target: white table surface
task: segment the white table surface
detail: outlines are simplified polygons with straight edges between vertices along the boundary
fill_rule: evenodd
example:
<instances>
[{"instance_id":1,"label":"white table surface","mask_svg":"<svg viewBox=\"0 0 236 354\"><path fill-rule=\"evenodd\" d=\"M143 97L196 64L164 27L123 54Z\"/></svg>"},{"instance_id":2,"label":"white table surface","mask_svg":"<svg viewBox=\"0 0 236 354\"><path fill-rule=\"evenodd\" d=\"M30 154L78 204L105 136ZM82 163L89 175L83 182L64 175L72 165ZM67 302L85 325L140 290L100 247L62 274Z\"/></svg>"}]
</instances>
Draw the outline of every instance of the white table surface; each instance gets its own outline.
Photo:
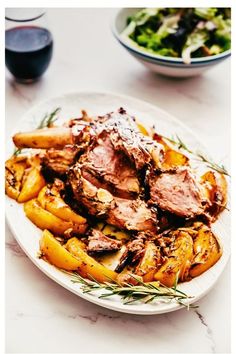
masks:
<instances>
[{"instance_id":1,"label":"white table surface","mask_svg":"<svg viewBox=\"0 0 236 354\"><path fill-rule=\"evenodd\" d=\"M6 352L11 353L104 353L226 353L230 352L230 266L228 265L213 290L199 302L199 309L188 311L184 309L173 313L149 317L127 315L104 309L83 300L59 286L39 271L23 253L6 225ZM55 42L53 61L49 69L41 81L29 86L17 84L12 80L10 75L6 72L6 137L10 136L11 131L18 120L28 109L41 100L68 92L82 90L112 91L133 96L155 104L174 115L191 128L205 141L209 149L218 160L225 159L229 155L230 107L230 60L223 63L208 72L204 76L182 80L169 79L151 73L124 51L112 36L110 29L110 21L114 10L102 9L52 9L47 12Z\"/></svg>"}]
</instances>

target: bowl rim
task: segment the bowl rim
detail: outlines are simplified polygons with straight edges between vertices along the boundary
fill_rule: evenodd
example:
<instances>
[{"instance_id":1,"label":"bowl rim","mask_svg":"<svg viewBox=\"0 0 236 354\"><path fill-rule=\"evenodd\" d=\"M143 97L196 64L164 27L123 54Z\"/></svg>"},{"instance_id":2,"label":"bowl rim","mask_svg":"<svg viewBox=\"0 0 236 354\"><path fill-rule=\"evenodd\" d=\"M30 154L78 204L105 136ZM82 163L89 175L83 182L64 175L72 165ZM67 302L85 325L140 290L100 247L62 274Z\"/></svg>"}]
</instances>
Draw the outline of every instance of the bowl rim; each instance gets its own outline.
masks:
<instances>
[{"instance_id":1,"label":"bowl rim","mask_svg":"<svg viewBox=\"0 0 236 354\"><path fill-rule=\"evenodd\" d=\"M231 56L231 48L221 53L215 55L197 58L192 58L190 64L184 63L182 58L178 58L163 56L157 54L153 54L145 50L146 49L142 50L140 46L136 45L131 45L132 42L126 41L124 39L121 35L117 29L116 25L116 21L121 12L130 8L119 8L113 16L111 27L112 32L114 36L118 41L121 44L127 49L131 51L144 58L159 62L166 63L181 64L185 66L186 68L198 64L202 64L214 62Z\"/></svg>"}]
</instances>

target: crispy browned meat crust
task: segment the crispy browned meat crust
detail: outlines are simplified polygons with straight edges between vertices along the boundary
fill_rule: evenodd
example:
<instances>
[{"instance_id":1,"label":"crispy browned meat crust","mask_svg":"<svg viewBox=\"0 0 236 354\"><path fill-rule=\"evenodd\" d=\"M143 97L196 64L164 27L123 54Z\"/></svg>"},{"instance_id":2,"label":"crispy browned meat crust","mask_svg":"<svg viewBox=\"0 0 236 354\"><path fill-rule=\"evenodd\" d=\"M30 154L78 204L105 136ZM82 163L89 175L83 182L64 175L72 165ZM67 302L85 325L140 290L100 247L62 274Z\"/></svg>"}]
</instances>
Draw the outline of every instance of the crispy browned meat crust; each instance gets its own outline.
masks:
<instances>
[{"instance_id":1,"label":"crispy browned meat crust","mask_svg":"<svg viewBox=\"0 0 236 354\"><path fill-rule=\"evenodd\" d=\"M42 159L42 168L44 175L50 179L50 178L59 177L61 178L65 176L70 166L71 166L75 163L77 154L80 150L79 149L76 145L67 145L61 150L57 150L53 148L47 150Z\"/></svg>"}]
</instances>

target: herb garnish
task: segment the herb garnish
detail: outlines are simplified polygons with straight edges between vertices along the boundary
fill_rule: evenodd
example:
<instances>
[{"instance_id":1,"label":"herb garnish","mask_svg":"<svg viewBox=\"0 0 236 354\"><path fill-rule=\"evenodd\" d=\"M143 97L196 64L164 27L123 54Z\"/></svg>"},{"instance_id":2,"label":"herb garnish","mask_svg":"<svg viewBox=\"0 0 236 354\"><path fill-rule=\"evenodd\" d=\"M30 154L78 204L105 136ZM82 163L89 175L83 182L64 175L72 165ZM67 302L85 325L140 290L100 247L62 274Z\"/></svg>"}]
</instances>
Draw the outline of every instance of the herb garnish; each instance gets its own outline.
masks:
<instances>
[{"instance_id":1,"label":"herb garnish","mask_svg":"<svg viewBox=\"0 0 236 354\"><path fill-rule=\"evenodd\" d=\"M20 153L21 155L21 153L23 149L19 148L15 148L13 155L14 156L18 156Z\"/></svg>"},{"instance_id":2,"label":"herb garnish","mask_svg":"<svg viewBox=\"0 0 236 354\"><path fill-rule=\"evenodd\" d=\"M38 129L46 128L50 128L53 124L58 118L57 115L61 109L62 108L58 107L52 112L50 114L46 113L42 120L37 128Z\"/></svg>"},{"instance_id":3,"label":"herb garnish","mask_svg":"<svg viewBox=\"0 0 236 354\"><path fill-rule=\"evenodd\" d=\"M85 279L77 273L63 271L72 277L71 281L74 283L78 283L82 285L81 290L85 293L91 293L98 290L105 290L105 292L100 295L99 294L99 298L105 298L117 295L121 296L121 298L124 304L130 304L140 300L145 303L149 303L156 299L166 300L167 302L176 301L180 305L185 306L187 309L192 308L197 308L198 306L185 303L185 300L192 298L176 288L177 284L174 285L174 287L170 288L158 283L145 283L139 278L134 275L131 276L137 281L137 285L133 285L129 284L121 285L115 282L113 283L109 282L101 283L92 277L90 278L93 280Z\"/></svg>"},{"instance_id":4,"label":"herb garnish","mask_svg":"<svg viewBox=\"0 0 236 354\"><path fill-rule=\"evenodd\" d=\"M58 119L57 115L61 109L60 107L57 107L54 111L48 114L47 112L36 129L49 128L53 125L54 122ZM22 153L22 150L24 149L19 148L15 148L13 155L13 156L17 156Z\"/></svg>"},{"instance_id":5,"label":"herb garnish","mask_svg":"<svg viewBox=\"0 0 236 354\"><path fill-rule=\"evenodd\" d=\"M197 151L195 152L188 148L187 146L177 134L175 137L169 138L165 136L158 134L159 135L165 139L176 145L177 145L178 149L182 149L186 151L190 154L196 156L198 160L203 162L207 165L206 166L220 173L225 175L230 176L224 165L220 165L214 162L202 153Z\"/></svg>"}]
</instances>

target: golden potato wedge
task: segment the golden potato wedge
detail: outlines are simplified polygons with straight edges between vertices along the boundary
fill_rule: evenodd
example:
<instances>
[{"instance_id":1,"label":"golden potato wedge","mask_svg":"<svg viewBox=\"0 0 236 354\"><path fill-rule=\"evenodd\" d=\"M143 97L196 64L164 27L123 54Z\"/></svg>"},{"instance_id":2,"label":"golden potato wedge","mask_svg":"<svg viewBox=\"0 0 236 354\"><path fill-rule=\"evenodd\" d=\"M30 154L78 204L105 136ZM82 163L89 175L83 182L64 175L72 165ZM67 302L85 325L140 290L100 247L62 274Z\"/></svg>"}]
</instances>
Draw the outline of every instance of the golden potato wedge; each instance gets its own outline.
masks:
<instances>
[{"instance_id":1,"label":"golden potato wedge","mask_svg":"<svg viewBox=\"0 0 236 354\"><path fill-rule=\"evenodd\" d=\"M46 203L46 201L45 194L48 189L48 186L47 185L43 187L40 191L38 195L37 199L40 205L43 209L45 209Z\"/></svg>"},{"instance_id":2,"label":"golden potato wedge","mask_svg":"<svg viewBox=\"0 0 236 354\"><path fill-rule=\"evenodd\" d=\"M77 252L77 248L79 247L83 250L86 250L86 244L82 241L79 239L75 237L70 238L66 243L65 246L68 251L73 254L76 252Z\"/></svg>"},{"instance_id":3,"label":"golden potato wedge","mask_svg":"<svg viewBox=\"0 0 236 354\"><path fill-rule=\"evenodd\" d=\"M28 165L27 162L27 158L25 157L23 158L13 157L5 162L5 189L6 193L9 197L13 199L17 199L20 194L20 191L22 187L22 182L25 171Z\"/></svg>"},{"instance_id":4,"label":"golden potato wedge","mask_svg":"<svg viewBox=\"0 0 236 354\"><path fill-rule=\"evenodd\" d=\"M164 160L162 166L165 168L170 168L178 166L183 166L188 165L189 159L188 157L181 153L177 151L173 150L167 150L165 153Z\"/></svg>"},{"instance_id":5,"label":"golden potato wedge","mask_svg":"<svg viewBox=\"0 0 236 354\"><path fill-rule=\"evenodd\" d=\"M30 156L29 155L28 162L31 167L36 167L40 168L41 167L42 159L42 158L45 154L46 153L42 151L42 152L34 154Z\"/></svg>"},{"instance_id":6,"label":"golden potato wedge","mask_svg":"<svg viewBox=\"0 0 236 354\"><path fill-rule=\"evenodd\" d=\"M72 222L76 224L84 224L88 221L86 219L73 211L64 201L61 197L59 192L57 188L53 187L52 188L46 187L39 192L38 199L42 207L54 215L63 220Z\"/></svg>"},{"instance_id":7,"label":"golden potato wedge","mask_svg":"<svg viewBox=\"0 0 236 354\"><path fill-rule=\"evenodd\" d=\"M160 264L160 261L161 257L160 252L157 247L153 242L148 242L145 250L144 255L141 260L137 266L135 270L135 274L142 276L144 282L151 282L154 278L154 274L156 273L158 265Z\"/></svg>"},{"instance_id":8,"label":"golden potato wedge","mask_svg":"<svg viewBox=\"0 0 236 354\"><path fill-rule=\"evenodd\" d=\"M40 240L40 250L42 254L43 257L47 259L50 263L58 267L59 268L69 271L73 271L78 269L81 265L81 261L77 259L60 244L55 238L48 230L44 230L42 234L42 236Z\"/></svg>"},{"instance_id":9,"label":"golden potato wedge","mask_svg":"<svg viewBox=\"0 0 236 354\"><path fill-rule=\"evenodd\" d=\"M136 120L136 124L139 130L143 135L152 137L152 129L150 127L146 126L142 123L140 121Z\"/></svg>"},{"instance_id":10,"label":"golden potato wedge","mask_svg":"<svg viewBox=\"0 0 236 354\"><path fill-rule=\"evenodd\" d=\"M209 213L213 216L217 216L225 207L227 203L227 183L226 179L224 175L216 172L217 171L208 171L202 176L200 181L202 185L204 195L209 202L210 202Z\"/></svg>"},{"instance_id":11,"label":"golden potato wedge","mask_svg":"<svg viewBox=\"0 0 236 354\"><path fill-rule=\"evenodd\" d=\"M179 151L175 150L174 145L166 139L160 135L156 133L155 133L153 137L153 139L163 146L165 152L164 157L164 159L162 163L162 168L166 169L178 166L183 166L188 165L189 161L189 158Z\"/></svg>"},{"instance_id":12,"label":"golden potato wedge","mask_svg":"<svg viewBox=\"0 0 236 354\"><path fill-rule=\"evenodd\" d=\"M21 203L25 202L38 196L38 194L43 187L44 187L46 182L45 181L38 167L33 167L29 172L25 180L24 181L20 194L17 199L18 202Z\"/></svg>"},{"instance_id":13,"label":"golden potato wedge","mask_svg":"<svg viewBox=\"0 0 236 354\"><path fill-rule=\"evenodd\" d=\"M81 241L76 238L71 238L65 246L71 254L77 258L81 263L77 271L81 274L80 275L86 278L90 278L92 277L98 281L101 282L109 282L112 280L116 280L117 276L117 273L105 267L101 264L97 262L94 258L90 257L84 250L84 249L83 245L81 248Z\"/></svg>"},{"instance_id":14,"label":"golden potato wedge","mask_svg":"<svg viewBox=\"0 0 236 354\"><path fill-rule=\"evenodd\" d=\"M175 282L179 280L182 281L186 280L188 276L188 272L191 265L192 260L193 256L193 241L191 237L187 232L181 230L177 230L173 232L176 237L172 245L170 255L164 263L158 270L154 275L154 279L158 281L166 286L170 287L174 286Z\"/></svg>"},{"instance_id":15,"label":"golden potato wedge","mask_svg":"<svg viewBox=\"0 0 236 354\"><path fill-rule=\"evenodd\" d=\"M36 148L45 149L54 148L59 149L64 147L65 145L73 143L72 138L71 129L67 127L56 127L50 128L39 129L32 131L28 132L18 133L13 136L13 141L16 147L21 148Z\"/></svg>"},{"instance_id":16,"label":"golden potato wedge","mask_svg":"<svg viewBox=\"0 0 236 354\"><path fill-rule=\"evenodd\" d=\"M47 229L58 235L66 236L65 235L66 230L70 230L74 232L79 234L84 232L84 228L83 230L84 225L82 223L82 227L80 230L79 226L81 225L75 225L74 223L63 220L54 215L41 207L37 199L32 199L24 204L24 210L27 217L38 227L43 230Z\"/></svg>"},{"instance_id":17,"label":"golden potato wedge","mask_svg":"<svg viewBox=\"0 0 236 354\"><path fill-rule=\"evenodd\" d=\"M195 277L200 275L214 265L220 258L222 254L222 249L216 236L212 232L208 226L202 224L198 229L198 233L194 240L193 246L194 252L194 258L189 273L191 277Z\"/></svg>"}]
</instances>

